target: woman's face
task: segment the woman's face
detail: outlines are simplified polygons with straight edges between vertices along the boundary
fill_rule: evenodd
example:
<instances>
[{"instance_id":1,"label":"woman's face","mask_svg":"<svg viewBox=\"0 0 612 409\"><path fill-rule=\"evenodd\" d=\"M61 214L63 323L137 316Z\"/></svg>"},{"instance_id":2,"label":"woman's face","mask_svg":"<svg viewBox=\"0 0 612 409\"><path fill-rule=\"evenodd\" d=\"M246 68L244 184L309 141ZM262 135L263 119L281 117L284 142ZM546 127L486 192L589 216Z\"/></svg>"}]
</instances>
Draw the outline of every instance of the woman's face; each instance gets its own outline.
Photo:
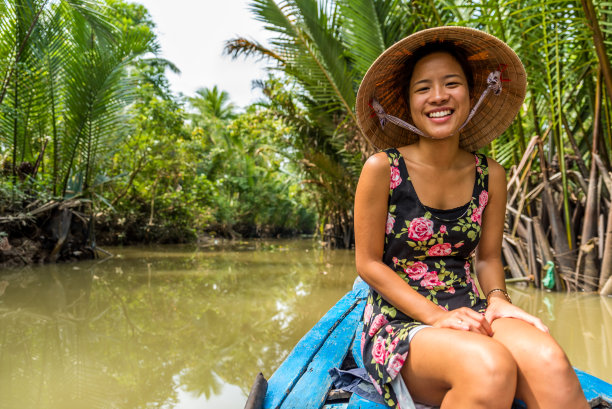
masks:
<instances>
[{"instance_id":1,"label":"woman's face","mask_svg":"<svg viewBox=\"0 0 612 409\"><path fill-rule=\"evenodd\" d=\"M435 52L420 59L415 65L409 86L409 100L411 116L415 126L433 139L444 139L456 132L466 119L469 113L470 105L468 83L460 64L452 55L444 52Z\"/></svg>"}]
</instances>

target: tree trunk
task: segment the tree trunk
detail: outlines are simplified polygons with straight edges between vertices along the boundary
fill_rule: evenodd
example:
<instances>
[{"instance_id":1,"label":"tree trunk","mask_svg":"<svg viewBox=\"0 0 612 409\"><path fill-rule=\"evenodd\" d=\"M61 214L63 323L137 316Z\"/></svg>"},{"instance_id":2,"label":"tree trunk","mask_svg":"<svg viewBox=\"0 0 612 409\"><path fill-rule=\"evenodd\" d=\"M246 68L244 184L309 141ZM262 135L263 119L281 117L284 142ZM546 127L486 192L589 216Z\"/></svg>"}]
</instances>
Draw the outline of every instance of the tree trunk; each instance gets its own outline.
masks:
<instances>
[{"instance_id":1,"label":"tree trunk","mask_svg":"<svg viewBox=\"0 0 612 409\"><path fill-rule=\"evenodd\" d=\"M603 35L599 26L599 21L596 14L592 0L580 0L586 17L586 20L592 32L595 49L598 59L600 68L603 75L607 93L609 98L612 99L612 68L606 52L606 47Z\"/></svg>"}]
</instances>

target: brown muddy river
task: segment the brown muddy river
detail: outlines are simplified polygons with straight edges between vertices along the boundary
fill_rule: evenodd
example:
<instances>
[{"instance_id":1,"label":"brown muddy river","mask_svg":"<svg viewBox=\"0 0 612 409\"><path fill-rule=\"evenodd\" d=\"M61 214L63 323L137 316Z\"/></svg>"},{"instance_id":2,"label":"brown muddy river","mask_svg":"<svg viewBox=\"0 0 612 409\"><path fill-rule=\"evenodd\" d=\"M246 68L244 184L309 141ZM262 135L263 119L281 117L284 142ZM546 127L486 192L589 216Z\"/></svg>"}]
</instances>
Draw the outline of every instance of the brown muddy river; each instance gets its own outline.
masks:
<instances>
[{"instance_id":1,"label":"brown muddy river","mask_svg":"<svg viewBox=\"0 0 612 409\"><path fill-rule=\"evenodd\" d=\"M316 242L308 240L246 242L203 249L181 246L108 248L116 257L101 261L34 267L0 273L0 409L153 408L209 409L242 408L255 375L260 371L268 378L301 337L351 286L355 276L353 251L321 249ZM573 365L612 383L612 299L586 294L558 294L511 286L510 291L514 303L542 318L566 350Z\"/></svg>"}]
</instances>

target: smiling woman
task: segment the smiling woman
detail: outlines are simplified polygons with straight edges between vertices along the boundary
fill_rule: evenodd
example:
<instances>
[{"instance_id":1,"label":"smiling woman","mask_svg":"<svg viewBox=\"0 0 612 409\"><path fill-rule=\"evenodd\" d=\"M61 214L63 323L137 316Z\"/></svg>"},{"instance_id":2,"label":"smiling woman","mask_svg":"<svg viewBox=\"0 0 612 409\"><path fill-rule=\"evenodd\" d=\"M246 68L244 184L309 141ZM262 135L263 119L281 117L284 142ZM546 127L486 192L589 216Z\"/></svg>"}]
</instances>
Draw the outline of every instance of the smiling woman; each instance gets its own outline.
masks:
<instances>
[{"instance_id":1,"label":"smiling woman","mask_svg":"<svg viewBox=\"0 0 612 409\"><path fill-rule=\"evenodd\" d=\"M389 148L370 157L363 168L355 196L356 271L370 286L361 341L364 366L375 388L390 407L414 407L414 402L446 408L510 408L515 397L525 402L529 408L588 407L576 375L563 351L540 320L512 304L505 285L501 254L507 193L504 168L492 159L475 152L501 134L516 116L525 95L526 73L517 55L502 41L484 32L464 27L441 27L420 31L393 45L376 60L364 78L357 97L357 111L362 132L380 148ZM485 298L481 297L472 277L474 267Z\"/></svg>"}]
</instances>

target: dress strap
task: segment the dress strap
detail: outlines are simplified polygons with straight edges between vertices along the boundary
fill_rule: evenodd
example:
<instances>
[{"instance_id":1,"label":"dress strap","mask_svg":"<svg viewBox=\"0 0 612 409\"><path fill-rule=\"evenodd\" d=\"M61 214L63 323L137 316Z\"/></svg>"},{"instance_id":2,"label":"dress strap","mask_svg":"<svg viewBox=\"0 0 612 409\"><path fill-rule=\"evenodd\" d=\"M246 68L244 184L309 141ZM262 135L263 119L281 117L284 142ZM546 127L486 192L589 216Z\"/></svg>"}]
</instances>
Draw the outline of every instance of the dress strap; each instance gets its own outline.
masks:
<instances>
[{"instance_id":1,"label":"dress strap","mask_svg":"<svg viewBox=\"0 0 612 409\"><path fill-rule=\"evenodd\" d=\"M401 155L397 148L387 148L389 149L385 149L384 151L386 154L390 164L392 166L397 159Z\"/></svg>"},{"instance_id":2,"label":"dress strap","mask_svg":"<svg viewBox=\"0 0 612 409\"><path fill-rule=\"evenodd\" d=\"M488 187L489 175L488 162L486 156L479 153L474 153L475 158L476 162L476 177L475 188L474 190L478 200L479 199L483 191L487 192L485 195L488 199ZM481 207L482 206L486 205L487 200L483 197L480 201L485 203L480 203Z\"/></svg>"}]
</instances>

